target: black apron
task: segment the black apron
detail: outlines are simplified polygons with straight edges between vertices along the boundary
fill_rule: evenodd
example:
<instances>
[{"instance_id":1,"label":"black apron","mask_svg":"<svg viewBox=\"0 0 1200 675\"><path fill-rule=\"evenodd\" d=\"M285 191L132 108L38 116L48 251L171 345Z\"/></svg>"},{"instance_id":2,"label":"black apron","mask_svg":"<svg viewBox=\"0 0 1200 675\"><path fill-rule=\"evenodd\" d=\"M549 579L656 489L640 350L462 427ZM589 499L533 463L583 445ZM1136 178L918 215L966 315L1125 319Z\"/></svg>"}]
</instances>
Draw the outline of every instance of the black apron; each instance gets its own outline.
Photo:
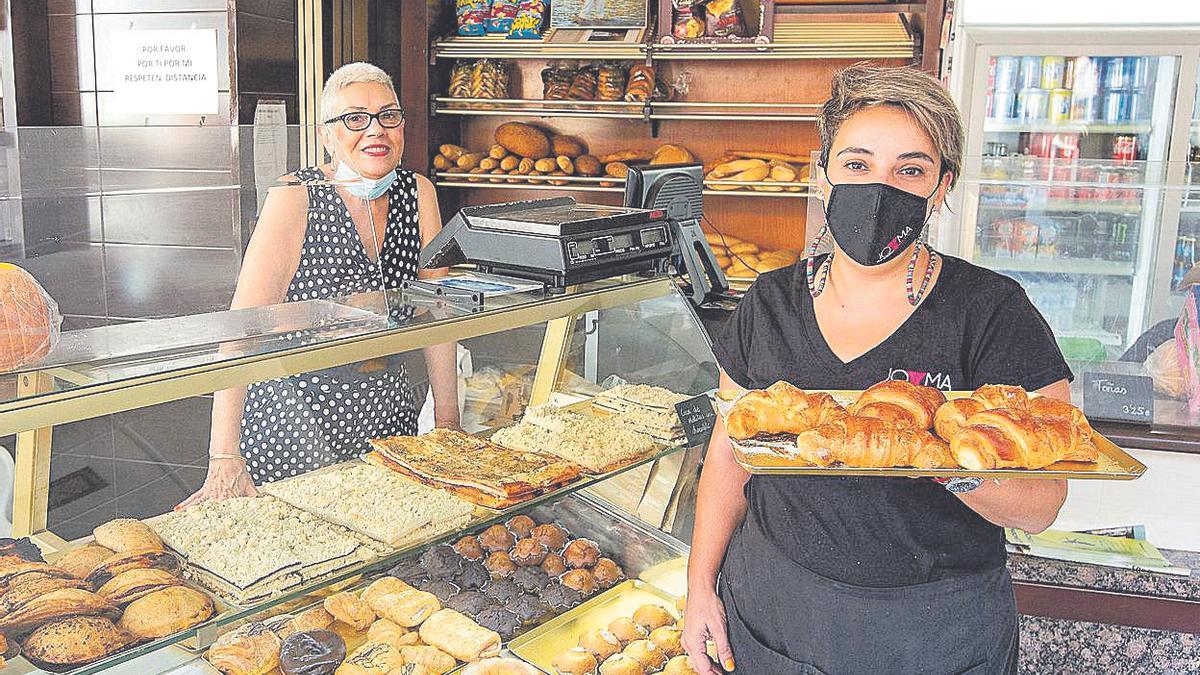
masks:
<instances>
[{"instance_id":1,"label":"black apron","mask_svg":"<svg viewBox=\"0 0 1200 675\"><path fill-rule=\"evenodd\" d=\"M791 561L748 519L732 537L718 585L727 616L728 634L737 672L758 675L840 675L845 674L1014 675L1017 671L1019 626L1011 580L1006 568L897 588L876 588L855 586L822 577Z\"/></svg>"}]
</instances>

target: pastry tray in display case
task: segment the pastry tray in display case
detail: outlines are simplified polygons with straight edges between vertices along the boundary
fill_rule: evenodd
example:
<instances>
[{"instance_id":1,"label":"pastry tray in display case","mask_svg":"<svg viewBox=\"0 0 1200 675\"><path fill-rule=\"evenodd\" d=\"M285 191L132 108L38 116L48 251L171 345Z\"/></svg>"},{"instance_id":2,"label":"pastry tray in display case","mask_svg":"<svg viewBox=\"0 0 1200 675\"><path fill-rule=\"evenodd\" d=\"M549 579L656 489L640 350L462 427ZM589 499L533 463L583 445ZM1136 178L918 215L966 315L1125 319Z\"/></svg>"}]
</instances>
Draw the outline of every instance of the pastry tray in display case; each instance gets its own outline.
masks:
<instances>
[{"instance_id":1,"label":"pastry tray in display case","mask_svg":"<svg viewBox=\"0 0 1200 675\"><path fill-rule=\"evenodd\" d=\"M730 439L736 461L749 473L759 475L866 476L889 477L973 477L1015 479L1051 479L1132 480L1139 478L1148 468L1144 464L1097 432L1093 432L1093 441L1099 451L1099 460L1095 463L1062 461L1039 470L1011 469L977 470L961 469L869 468L839 466L821 467L805 464L797 459L790 459L768 445L759 445ZM851 390L807 390L811 393L827 393L844 406L856 399L862 392ZM738 399L724 400L718 395L715 399L717 409L723 420ZM969 391L946 391L947 399L967 398L973 394Z\"/></svg>"},{"instance_id":2,"label":"pastry tray in display case","mask_svg":"<svg viewBox=\"0 0 1200 675\"><path fill-rule=\"evenodd\" d=\"M557 672L551 664L559 654L577 645L580 636L589 631L606 628L615 619L622 617L631 617L639 607L650 604L664 606L677 620L680 614L674 605L678 598L651 584L640 580L630 580L620 584L513 640L509 648L518 656L548 673Z\"/></svg>"}]
</instances>

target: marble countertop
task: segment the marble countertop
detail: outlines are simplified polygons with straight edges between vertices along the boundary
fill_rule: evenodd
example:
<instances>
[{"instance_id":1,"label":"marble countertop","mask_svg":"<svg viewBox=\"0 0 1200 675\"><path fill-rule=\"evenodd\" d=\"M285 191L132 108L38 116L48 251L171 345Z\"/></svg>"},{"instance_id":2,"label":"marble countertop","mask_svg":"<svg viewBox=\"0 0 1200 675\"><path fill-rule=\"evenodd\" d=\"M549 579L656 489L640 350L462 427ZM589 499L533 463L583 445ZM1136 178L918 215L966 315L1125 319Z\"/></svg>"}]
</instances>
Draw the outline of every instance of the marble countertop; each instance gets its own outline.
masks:
<instances>
[{"instance_id":1,"label":"marble countertop","mask_svg":"<svg viewBox=\"0 0 1200 675\"><path fill-rule=\"evenodd\" d=\"M1173 564L1191 569L1193 573L1188 577L1062 561L1010 553L1008 559L1008 566L1014 581L1021 581L1170 598L1200 599L1200 552L1161 550Z\"/></svg>"}]
</instances>

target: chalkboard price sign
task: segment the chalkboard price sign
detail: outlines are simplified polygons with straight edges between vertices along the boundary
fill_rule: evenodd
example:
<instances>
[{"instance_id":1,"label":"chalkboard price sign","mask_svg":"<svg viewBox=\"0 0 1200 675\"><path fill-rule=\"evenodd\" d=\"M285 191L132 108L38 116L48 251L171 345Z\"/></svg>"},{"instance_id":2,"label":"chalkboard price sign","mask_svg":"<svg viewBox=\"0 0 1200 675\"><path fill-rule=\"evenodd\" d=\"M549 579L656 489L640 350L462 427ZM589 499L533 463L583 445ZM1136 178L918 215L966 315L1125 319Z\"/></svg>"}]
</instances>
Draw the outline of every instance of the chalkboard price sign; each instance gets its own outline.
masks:
<instances>
[{"instance_id":1,"label":"chalkboard price sign","mask_svg":"<svg viewBox=\"0 0 1200 675\"><path fill-rule=\"evenodd\" d=\"M1094 373L1084 373L1083 378L1084 396L1083 409L1088 418L1145 424L1152 424L1154 416L1154 397L1153 382L1150 377L1142 376Z\"/></svg>"},{"instance_id":2,"label":"chalkboard price sign","mask_svg":"<svg viewBox=\"0 0 1200 675\"><path fill-rule=\"evenodd\" d=\"M700 395L676 404L675 408L688 443L689 447L706 444L711 436L716 420L716 412L712 403L707 395Z\"/></svg>"}]
</instances>

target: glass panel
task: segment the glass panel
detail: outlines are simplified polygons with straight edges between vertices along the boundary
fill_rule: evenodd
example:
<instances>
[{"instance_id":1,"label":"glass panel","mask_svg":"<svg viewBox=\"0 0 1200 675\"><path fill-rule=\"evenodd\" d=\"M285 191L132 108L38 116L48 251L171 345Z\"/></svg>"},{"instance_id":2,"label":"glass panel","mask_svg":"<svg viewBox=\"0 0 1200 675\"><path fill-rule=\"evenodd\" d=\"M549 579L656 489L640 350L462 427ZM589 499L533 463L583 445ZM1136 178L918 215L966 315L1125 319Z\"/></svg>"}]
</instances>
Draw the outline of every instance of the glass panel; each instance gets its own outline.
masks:
<instances>
[{"instance_id":1,"label":"glass panel","mask_svg":"<svg viewBox=\"0 0 1200 675\"><path fill-rule=\"evenodd\" d=\"M983 129L982 156L966 160L966 194L975 216L964 252L975 262L1018 279L1052 327L1077 376L1077 397L1086 373L1126 372L1126 363L1143 375L1144 345L1158 333L1171 337L1162 306L1170 284L1159 272L1158 256L1174 235L1173 207L1168 201L1177 191L1180 179L1179 165L1168 162L1179 62L1176 56L1148 56L1135 53L1000 55L989 58L984 119L972 126ZM1176 250L1180 257L1190 256L1182 230Z\"/></svg>"}]
</instances>

